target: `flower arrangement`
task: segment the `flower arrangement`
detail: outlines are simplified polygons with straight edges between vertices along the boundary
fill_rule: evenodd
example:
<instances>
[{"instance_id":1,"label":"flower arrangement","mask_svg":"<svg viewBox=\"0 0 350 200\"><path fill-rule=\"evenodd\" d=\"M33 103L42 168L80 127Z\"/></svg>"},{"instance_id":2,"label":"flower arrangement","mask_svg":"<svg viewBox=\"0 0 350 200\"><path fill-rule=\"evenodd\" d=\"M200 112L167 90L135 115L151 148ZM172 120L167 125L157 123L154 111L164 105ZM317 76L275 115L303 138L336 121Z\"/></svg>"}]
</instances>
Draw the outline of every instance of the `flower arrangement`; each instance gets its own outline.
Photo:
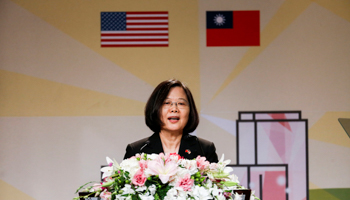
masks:
<instances>
[{"instance_id":1,"label":"flower arrangement","mask_svg":"<svg viewBox=\"0 0 350 200\"><path fill-rule=\"evenodd\" d=\"M170 154L164 155L164 153L147 155L142 153L124 160L119 165L116 161L106 157L108 166L101 169L103 182L96 183L90 182L80 187L77 192L81 191L88 192L88 195L74 198L74 200L81 198L87 198L92 196L99 197L104 200L184 200L193 199L198 200L213 199L224 200L228 199L243 200L241 195L234 191L246 188L240 185L236 175L230 173L233 169L225 166L231 162L228 160L224 161L224 154L218 163L209 163L205 157L198 156L196 159L190 160L181 158L178 154ZM259 199L252 194L249 200Z\"/></svg>"}]
</instances>

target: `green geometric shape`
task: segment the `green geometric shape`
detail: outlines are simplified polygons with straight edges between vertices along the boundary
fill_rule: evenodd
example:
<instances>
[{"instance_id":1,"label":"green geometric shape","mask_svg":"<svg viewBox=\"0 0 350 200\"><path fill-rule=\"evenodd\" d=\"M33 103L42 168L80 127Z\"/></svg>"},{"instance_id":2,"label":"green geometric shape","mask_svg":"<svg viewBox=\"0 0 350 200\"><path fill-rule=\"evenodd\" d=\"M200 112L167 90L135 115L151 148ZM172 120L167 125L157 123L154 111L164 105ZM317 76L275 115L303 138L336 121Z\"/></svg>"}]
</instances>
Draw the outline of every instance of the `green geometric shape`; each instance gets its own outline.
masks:
<instances>
[{"instance_id":1,"label":"green geometric shape","mask_svg":"<svg viewBox=\"0 0 350 200\"><path fill-rule=\"evenodd\" d=\"M330 189L315 189L309 190L309 200L349 200L350 194L350 188L332 188Z\"/></svg>"},{"instance_id":2,"label":"green geometric shape","mask_svg":"<svg viewBox=\"0 0 350 200\"><path fill-rule=\"evenodd\" d=\"M340 200L349 200L350 198L350 188L334 188L330 189L327 189L328 192L339 199Z\"/></svg>"},{"instance_id":3,"label":"green geometric shape","mask_svg":"<svg viewBox=\"0 0 350 200\"><path fill-rule=\"evenodd\" d=\"M334 196L327 191L325 190L327 189L312 189L314 190L309 190L309 200L340 200Z\"/></svg>"}]
</instances>

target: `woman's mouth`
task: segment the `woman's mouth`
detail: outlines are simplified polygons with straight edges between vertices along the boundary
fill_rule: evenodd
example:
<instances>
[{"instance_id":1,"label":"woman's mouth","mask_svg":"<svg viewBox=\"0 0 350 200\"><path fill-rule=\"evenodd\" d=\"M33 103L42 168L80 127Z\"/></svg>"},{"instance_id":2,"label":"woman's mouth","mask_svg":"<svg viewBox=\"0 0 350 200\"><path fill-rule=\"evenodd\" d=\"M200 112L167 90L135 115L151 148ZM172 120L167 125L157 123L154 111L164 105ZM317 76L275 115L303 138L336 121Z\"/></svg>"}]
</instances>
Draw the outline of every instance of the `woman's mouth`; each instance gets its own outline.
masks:
<instances>
[{"instance_id":1,"label":"woman's mouth","mask_svg":"<svg viewBox=\"0 0 350 200\"><path fill-rule=\"evenodd\" d=\"M175 116L170 116L172 117L168 117L168 120L171 122L175 122L179 121L180 118Z\"/></svg>"}]
</instances>

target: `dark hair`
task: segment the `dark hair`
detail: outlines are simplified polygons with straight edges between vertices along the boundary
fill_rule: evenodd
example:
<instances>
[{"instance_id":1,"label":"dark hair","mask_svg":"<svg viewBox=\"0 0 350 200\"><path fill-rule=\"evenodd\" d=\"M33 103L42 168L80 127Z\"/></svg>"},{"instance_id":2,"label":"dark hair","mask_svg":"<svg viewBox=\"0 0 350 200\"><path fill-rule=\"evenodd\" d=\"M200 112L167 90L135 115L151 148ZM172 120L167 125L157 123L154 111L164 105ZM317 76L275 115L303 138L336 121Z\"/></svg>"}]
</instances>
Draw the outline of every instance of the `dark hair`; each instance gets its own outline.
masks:
<instances>
[{"instance_id":1,"label":"dark hair","mask_svg":"<svg viewBox=\"0 0 350 200\"><path fill-rule=\"evenodd\" d=\"M162 82L156 87L149 98L145 107L145 118L146 124L150 129L156 133L160 132L163 123L160 118L161 111L164 100L166 99L170 90L175 87L180 87L184 90L188 100L190 109L188 121L186 125L183 130L183 134L191 133L196 129L199 123L199 118L198 114L192 94L188 87L180 81L176 79L171 79Z\"/></svg>"}]
</instances>

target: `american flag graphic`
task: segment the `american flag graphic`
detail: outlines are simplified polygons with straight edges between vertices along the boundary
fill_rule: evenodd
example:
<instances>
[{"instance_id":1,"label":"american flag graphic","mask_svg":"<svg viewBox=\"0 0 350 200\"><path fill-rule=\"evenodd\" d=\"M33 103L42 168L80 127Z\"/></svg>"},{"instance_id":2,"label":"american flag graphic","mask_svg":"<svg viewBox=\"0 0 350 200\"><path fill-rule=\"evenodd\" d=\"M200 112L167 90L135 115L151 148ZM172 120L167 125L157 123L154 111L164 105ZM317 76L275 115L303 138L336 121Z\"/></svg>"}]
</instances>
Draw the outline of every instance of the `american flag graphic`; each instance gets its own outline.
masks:
<instances>
[{"instance_id":1,"label":"american flag graphic","mask_svg":"<svg viewBox=\"0 0 350 200\"><path fill-rule=\"evenodd\" d=\"M167 47L169 43L168 24L168 12L101 12L101 47Z\"/></svg>"}]
</instances>

